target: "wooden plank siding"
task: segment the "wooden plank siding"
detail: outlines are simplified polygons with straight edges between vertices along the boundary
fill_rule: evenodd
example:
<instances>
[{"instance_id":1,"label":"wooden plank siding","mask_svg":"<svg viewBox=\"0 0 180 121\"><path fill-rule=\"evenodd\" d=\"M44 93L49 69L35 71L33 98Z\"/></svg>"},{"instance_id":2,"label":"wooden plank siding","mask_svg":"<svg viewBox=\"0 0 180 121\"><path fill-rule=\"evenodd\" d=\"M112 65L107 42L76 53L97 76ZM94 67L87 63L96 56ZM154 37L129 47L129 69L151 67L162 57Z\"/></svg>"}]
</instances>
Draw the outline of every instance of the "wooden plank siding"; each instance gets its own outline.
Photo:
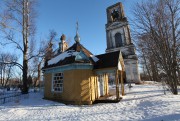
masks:
<instances>
[{"instance_id":1,"label":"wooden plank siding","mask_svg":"<svg viewBox=\"0 0 180 121\"><path fill-rule=\"evenodd\" d=\"M44 75L45 79L45 89L44 96L47 100L48 99L65 102L72 104L91 104L97 99L100 97L98 91L99 91L98 82L98 76L101 74L104 82L104 95L109 95L108 73L109 72L114 72L115 68L107 68L101 70L99 69L95 71L93 71L89 69L80 69L68 70L63 72L64 76L63 83L63 92L53 92L52 89L52 85L53 73L47 73ZM120 70L118 74L122 74ZM123 87L125 85L121 85L122 89ZM116 78L117 81L118 77L118 75ZM115 72L118 73L118 71Z\"/></svg>"},{"instance_id":2,"label":"wooden plank siding","mask_svg":"<svg viewBox=\"0 0 180 121\"><path fill-rule=\"evenodd\" d=\"M96 97L95 96L96 91L95 88L95 77L93 74L92 70L67 70L69 71L64 71L63 88L63 92L53 92L51 91L52 87L52 79L53 73L51 73L45 74L45 89L44 96L45 98L60 101L66 101L73 102L77 104L90 104L94 101Z\"/></svg>"},{"instance_id":3,"label":"wooden plank siding","mask_svg":"<svg viewBox=\"0 0 180 121\"><path fill-rule=\"evenodd\" d=\"M44 79L44 98L52 98L51 88L52 84L51 79L52 81L52 75L50 72L49 74L45 74L44 77L45 81Z\"/></svg>"}]
</instances>

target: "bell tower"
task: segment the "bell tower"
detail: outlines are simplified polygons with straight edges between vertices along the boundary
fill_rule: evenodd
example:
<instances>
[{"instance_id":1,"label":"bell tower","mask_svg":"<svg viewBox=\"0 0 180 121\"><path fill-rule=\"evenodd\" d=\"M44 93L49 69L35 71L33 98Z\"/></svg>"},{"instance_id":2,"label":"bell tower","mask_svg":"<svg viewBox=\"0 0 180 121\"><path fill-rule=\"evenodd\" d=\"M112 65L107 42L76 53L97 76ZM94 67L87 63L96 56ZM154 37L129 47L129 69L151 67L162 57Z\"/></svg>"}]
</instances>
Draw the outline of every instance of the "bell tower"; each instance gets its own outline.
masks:
<instances>
[{"instance_id":1,"label":"bell tower","mask_svg":"<svg viewBox=\"0 0 180 121\"><path fill-rule=\"evenodd\" d=\"M111 52L121 49L119 48L131 44L131 40L129 28L128 22L126 17L125 16L123 8L122 3L118 3L116 4L111 6L107 8L106 13L107 11L107 20L106 29L107 43L107 47L106 52Z\"/></svg>"},{"instance_id":2,"label":"bell tower","mask_svg":"<svg viewBox=\"0 0 180 121\"><path fill-rule=\"evenodd\" d=\"M124 16L124 13L122 3L118 3L116 4L111 6L107 8L107 17L108 23L111 23L117 21L123 20Z\"/></svg>"},{"instance_id":3,"label":"bell tower","mask_svg":"<svg viewBox=\"0 0 180 121\"><path fill-rule=\"evenodd\" d=\"M126 76L126 80L129 82L133 82L137 83L140 82L140 75L138 69L138 59L136 54L135 53L135 47L133 43L132 43L129 26L127 19L124 12L123 6L121 2L119 2L111 6L106 9L107 17L107 23L105 27L106 29L106 38L107 44L106 53L108 53L116 51L121 51L122 53L125 65Z\"/></svg>"}]
</instances>

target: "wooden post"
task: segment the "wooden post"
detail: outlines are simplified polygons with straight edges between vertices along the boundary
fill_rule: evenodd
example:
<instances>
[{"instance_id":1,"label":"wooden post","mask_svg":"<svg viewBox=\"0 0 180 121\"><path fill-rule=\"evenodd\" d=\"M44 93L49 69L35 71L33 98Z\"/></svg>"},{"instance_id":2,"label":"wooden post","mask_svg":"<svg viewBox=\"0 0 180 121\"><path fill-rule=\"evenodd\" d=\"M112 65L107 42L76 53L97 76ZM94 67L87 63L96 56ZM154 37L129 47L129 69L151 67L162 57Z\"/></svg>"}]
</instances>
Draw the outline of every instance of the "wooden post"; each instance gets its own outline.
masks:
<instances>
[{"instance_id":1,"label":"wooden post","mask_svg":"<svg viewBox=\"0 0 180 121\"><path fill-rule=\"evenodd\" d=\"M92 101L92 82L91 75L89 79L90 89L90 93L89 91L90 95L90 101Z\"/></svg>"},{"instance_id":2,"label":"wooden post","mask_svg":"<svg viewBox=\"0 0 180 121\"><path fill-rule=\"evenodd\" d=\"M95 74L94 78L95 82L94 85L95 89L94 87L95 91L95 98L96 100L98 96L97 95L97 83L96 78L97 78Z\"/></svg>"},{"instance_id":3,"label":"wooden post","mask_svg":"<svg viewBox=\"0 0 180 121\"><path fill-rule=\"evenodd\" d=\"M104 79L105 91L105 95L108 95L107 91L108 83L107 84L106 72L104 75Z\"/></svg>"},{"instance_id":4,"label":"wooden post","mask_svg":"<svg viewBox=\"0 0 180 121\"><path fill-rule=\"evenodd\" d=\"M121 88L122 96L126 95L124 93L124 88L123 75L123 71L121 69Z\"/></svg>"},{"instance_id":5,"label":"wooden post","mask_svg":"<svg viewBox=\"0 0 180 121\"><path fill-rule=\"evenodd\" d=\"M109 80L108 82L109 78L108 80L108 74L106 72L106 82L107 86L106 84L107 88L106 86L107 91L106 89L107 95L109 95Z\"/></svg>"},{"instance_id":6,"label":"wooden post","mask_svg":"<svg viewBox=\"0 0 180 121\"><path fill-rule=\"evenodd\" d=\"M104 84L104 88L103 86L104 91L104 95L106 95L106 85L105 74L102 74L102 80Z\"/></svg>"},{"instance_id":7,"label":"wooden post","mask_svg":"<svg viewBox=\"0 0 180 121\"><path fill-rule=\"evenodd\" d=\"M96 90L97 98L99 98L98 91L98 75L96 75Z\"/></svg>"},{"instance_id":8,"label":"wooden post","mask_svg":"<svg viewBox=\"0 0 180 121\"><path fill-rule=\"evenodd\" d=\"M115 76L116 82L116 100L119 100L120 96L119 98L119 85L118 74L118 70L116 70L116 78Z\"/></svg>"}]
</instances>

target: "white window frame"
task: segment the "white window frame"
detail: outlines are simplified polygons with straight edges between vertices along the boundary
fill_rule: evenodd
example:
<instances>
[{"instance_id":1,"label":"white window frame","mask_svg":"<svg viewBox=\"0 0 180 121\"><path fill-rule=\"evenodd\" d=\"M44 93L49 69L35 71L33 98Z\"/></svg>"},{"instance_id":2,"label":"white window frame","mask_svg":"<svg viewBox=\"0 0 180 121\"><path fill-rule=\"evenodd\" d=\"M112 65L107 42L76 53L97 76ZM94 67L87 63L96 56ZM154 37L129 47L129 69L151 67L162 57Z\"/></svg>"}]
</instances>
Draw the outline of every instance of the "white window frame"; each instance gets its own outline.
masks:
<instances>
[{"instance_id":1,"label":"white window frame","mask_svg":"<svg viewBox=\"0 0 180 121\"><path fill-rule=\"evenodd\" d=\"M54 73L52 77L52 92L58 92L62 93L63 91L63 86L64 76L63 72L57 72L59 73Z\"/></svg>"}]
</instances>

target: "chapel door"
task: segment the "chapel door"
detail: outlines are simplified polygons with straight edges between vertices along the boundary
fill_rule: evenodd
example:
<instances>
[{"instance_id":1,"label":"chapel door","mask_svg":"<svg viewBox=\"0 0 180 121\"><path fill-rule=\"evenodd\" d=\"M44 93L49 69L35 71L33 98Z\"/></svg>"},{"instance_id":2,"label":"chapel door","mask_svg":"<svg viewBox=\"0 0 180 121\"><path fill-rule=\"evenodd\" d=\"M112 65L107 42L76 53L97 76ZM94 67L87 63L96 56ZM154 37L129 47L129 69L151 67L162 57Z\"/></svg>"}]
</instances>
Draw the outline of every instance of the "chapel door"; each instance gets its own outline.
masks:
<instances>
[{"instance_id":1,"label":"chapel door","mask_svg":"<svg viewBox=\"0 0 180 121\"><path fill-rule=\"evenodd\" d=\"M104 94L104 83L102 75L100 75L98 81L98 90L99 96L103 96Z\"/></svg>"}]
</instances>

